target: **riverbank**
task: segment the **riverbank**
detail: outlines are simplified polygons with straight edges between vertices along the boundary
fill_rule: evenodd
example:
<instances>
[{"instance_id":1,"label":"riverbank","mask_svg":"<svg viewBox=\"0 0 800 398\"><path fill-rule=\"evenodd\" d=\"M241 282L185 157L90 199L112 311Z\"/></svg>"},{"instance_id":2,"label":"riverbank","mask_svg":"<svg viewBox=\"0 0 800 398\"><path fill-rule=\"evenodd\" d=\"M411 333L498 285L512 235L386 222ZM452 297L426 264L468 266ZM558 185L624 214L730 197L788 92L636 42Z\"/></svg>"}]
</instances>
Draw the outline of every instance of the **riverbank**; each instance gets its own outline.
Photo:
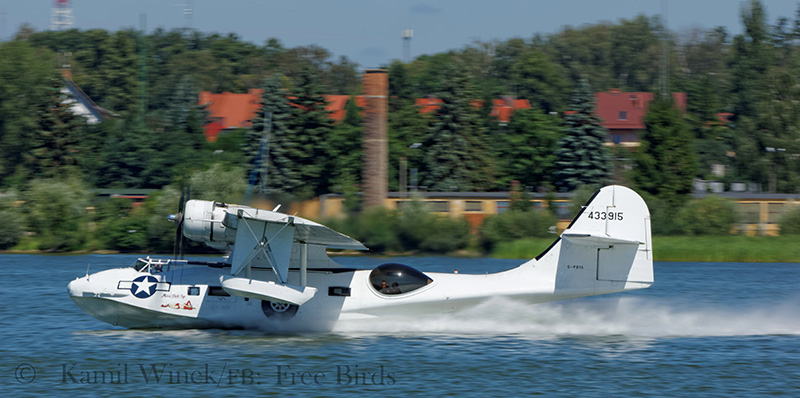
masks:
<instances>
[{"instance_id":1,"label":"riverbank","mask_svg":"<svg viewBox=\"0 0 800 398\"><path fill-rule=\"evenodd\" d=\"M788 235L775 237L759 236L752 237L735 235L728 236L653 236L654 261L717 262L800 262L800 235ZM553 239L539 238L528 238L506 243L501 243L492 253L492 257L527 259L535 257L552 244Z\"/></svg>"},{"instance_id":2,"label":"riverbank","mask_svg":"<svg viewBox=\"0 0 800 398\"><path fill-rule=\"evenodd\" d=\"M800 235L790 235L775 237L758 236L754 237L732 235L728 236L654 236L654 261L678 262L779 262L800 263ZM500 244L490 255L491 257L509 259L532 259L548 248L553 242L554 238L527 238ZM116 254L121 252L107 250L93 250L69 252L55 252L31 250L2 250L0 254L44 254L65 255L88 254ZM354 251L334 251L329 253L332 256L356 256L360 255L373 256L408 256L421 255L417 252L395 253L369 253ZM449 254L458 257L480 257L485 255L471 249ZM172 257L170 253L159 255L166 258Z\"/></svg>"}]
</instances>

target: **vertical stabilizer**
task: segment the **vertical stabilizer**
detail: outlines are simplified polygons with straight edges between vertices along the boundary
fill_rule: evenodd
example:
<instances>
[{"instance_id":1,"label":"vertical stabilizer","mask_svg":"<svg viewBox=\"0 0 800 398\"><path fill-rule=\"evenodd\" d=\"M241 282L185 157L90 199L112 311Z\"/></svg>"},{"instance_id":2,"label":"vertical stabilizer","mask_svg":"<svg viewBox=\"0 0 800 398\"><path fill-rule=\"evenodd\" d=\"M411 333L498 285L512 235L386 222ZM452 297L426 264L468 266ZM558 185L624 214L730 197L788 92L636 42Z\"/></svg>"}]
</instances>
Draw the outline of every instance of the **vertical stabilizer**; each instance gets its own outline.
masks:
<instances>
[{"instance_id":1,"label":"vertical stabilizer","mask_svg":"<svg viewBox=\"0 0 800 398\"><path fill-rule=\"evenodd\" d=\"M608 186L597 191L552 247L537 258L541 262L555 264L555 292L570 296L578 296L607 293L644 288L653 283L652 241L650 227L650 216L646 203L635 191L622 186Z\"/></svg>"}]
</instances>

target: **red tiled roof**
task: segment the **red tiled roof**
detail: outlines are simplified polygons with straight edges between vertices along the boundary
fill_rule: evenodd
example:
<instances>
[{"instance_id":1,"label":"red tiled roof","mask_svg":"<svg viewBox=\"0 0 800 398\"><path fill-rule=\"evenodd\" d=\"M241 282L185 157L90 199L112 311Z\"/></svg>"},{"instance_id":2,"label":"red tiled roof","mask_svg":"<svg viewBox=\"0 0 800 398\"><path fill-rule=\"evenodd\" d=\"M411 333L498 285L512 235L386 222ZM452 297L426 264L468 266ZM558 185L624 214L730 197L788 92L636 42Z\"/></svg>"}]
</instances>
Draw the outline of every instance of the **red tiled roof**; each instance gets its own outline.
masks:
<instances>
[{"instance_id":1,"label":"red tiled roof","mask_svg":"<svg viewBox=\"0 0 800 398\"><path fill-rule=\"evenodd\" d=\"M523 99L514 99L507 97L500 99L492 99L493 105L490 115L496 117L498 121L507 123L510 119L511 114L518 109L531 109L530 101ZM435 111L439 108L442 101L440 98L430 97L420 98L415 101L416 106L420 107L419 113L423 114ZM476 100L472 102L475 107L481 107L484 101Z\"/></svg>"},{"instance_id":2,"label":"red tiled roof","mask_svg":"<svg viewBox=\"0 0 800 398\"><path fill-rule=\"evenodd\" d=\"M596 100L596 109L595 113L603 120L603 126L610 130L642 130L646 128L644 124L643 119L647 112L649 103L653 98L653 94L648 92L621 92L617 90L612 90L608 92L600 92L595 94ZM686 93L673 93L673 98L678 108L682 113L686 111L686 103L687 98Z\"/></svg>"},{"instance_id":3,"label":"red tiled roof","mask_svg":"<svg viewBox=\"0 0 800 398\"><path fill-rule=\"evenodd\" d=\"M251 89L245 94L237 94L226 92L215 94L206 91L200 92L198 104L203 105L207 105L207 111L212 122L218 122L221 129L229 129L247 127L251 127L251 121L260 107L260 99L263 89Z\"/></svg>"},{"instance_id":4,"label":"red tiled roof","mask_svg":"<svg viewBox=\"0 0 800 398\"><path fill-rule=\"evenodd\" d=\"M525 99L515 99L508 97L498 99L493 99L493 107L490 115L496 117L501 122L508 123L513 112L519 109L530 109L531 107L530 102Z\"/></svg>"},{"instance_id":5,"label":"red tiled roof","mask_svg":"<svg viewBox=\"0 0 800 398\"><path fill-rule=\"evenodd\" d=\"M336 123L342 122L346 115L346 105L351 96L347 95L325 95L327 103L325 109L330 112L329 117ZM357 106L363 109L366 105L366 98L360 95L355 97Z\"/></svg>"},{"instance_id":6,"label":"red tiled roof","mask_svg":"<svg viewBox=\"0 0 800 398\"><path fill-rule=\"evenodd\" d=\"M259 100L264 90L260 89L251 89L245 94L236 94L228 92L213 94L207 91L200 92L198 104L207 105L211 122L206 125L204 131L207 141L215 142L220 130L250 127L261 105ZM345 106L351 96L345 95L324 95L327 102L325 109L329 111L331 119L336 123L342 122L346 114ZM362 108L366 106L366 99L362 96L356 96L356 105Z\"/></svg>"},{"instance_id":7,"label":"red tiled roof","mask_svg":"<svg viewBox=\"0 0 800 398\"><path fill-rule=\"evenodd\" d=\"M442 103L441 99L433 97L426 97L422 98L416 99L415 104L416 106L420 107L419 113L422 114L428 113L434 111L438 109Z\"/></svg>"}]
</instances>

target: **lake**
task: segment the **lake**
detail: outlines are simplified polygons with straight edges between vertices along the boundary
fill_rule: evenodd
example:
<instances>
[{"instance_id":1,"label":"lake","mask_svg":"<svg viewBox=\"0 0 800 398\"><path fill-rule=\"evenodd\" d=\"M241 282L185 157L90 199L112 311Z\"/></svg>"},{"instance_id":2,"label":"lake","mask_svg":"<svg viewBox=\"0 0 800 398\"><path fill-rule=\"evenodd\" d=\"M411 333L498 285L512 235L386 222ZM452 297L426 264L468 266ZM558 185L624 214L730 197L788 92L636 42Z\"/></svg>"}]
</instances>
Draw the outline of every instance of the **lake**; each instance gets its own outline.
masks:
<instances>
[{"instance_id":1,"label":"lake","mask_svg":"<svg viewBox=\"0 0 800 398\"><path fill-rule=\"evenodd\" d=\"M131 264L137 255L0 255L2 278L0 317L3 393L16 396L69 395L164 396L173 394L200 395L251 395L260 394L334 396L356 394L387 396L426 394L468 396L540 394L551 396L636 396L761 395L796 396L800 391L800 264L770 263L655 263L655 283L651 288L627 293L536 305L496 300L464 312L439 316L398 318L341 323L330 333L268 335L258 331L230 330L125 330L100 322L78 309L69 298L65 286L76 276ZM336 257L343 265L367 268L389 261L405 263L424 271L475 273L496 272L521 264L520 260L468 259L445 257Z\"/></svg>"}]
</instances>

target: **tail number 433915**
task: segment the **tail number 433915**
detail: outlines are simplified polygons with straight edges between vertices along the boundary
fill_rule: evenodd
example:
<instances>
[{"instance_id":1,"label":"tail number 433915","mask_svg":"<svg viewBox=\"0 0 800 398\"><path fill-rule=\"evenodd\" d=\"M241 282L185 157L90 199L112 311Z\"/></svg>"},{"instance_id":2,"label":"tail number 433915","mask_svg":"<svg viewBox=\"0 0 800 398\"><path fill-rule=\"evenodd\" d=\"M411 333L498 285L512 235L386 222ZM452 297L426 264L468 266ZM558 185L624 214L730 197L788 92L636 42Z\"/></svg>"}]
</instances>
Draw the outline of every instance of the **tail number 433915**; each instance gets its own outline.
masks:
<instances>
[{"instance_id":1,"label":"tail number 433915","mask_svg":"<svg viewBox=\"0 0 800 398\"><path fill-rule=\"evenodd\" d=\"M588 211L588 219L600 220L619 221L623 221L623 212L610 212L592 211Z\"/></svg>"}]
</instances>

